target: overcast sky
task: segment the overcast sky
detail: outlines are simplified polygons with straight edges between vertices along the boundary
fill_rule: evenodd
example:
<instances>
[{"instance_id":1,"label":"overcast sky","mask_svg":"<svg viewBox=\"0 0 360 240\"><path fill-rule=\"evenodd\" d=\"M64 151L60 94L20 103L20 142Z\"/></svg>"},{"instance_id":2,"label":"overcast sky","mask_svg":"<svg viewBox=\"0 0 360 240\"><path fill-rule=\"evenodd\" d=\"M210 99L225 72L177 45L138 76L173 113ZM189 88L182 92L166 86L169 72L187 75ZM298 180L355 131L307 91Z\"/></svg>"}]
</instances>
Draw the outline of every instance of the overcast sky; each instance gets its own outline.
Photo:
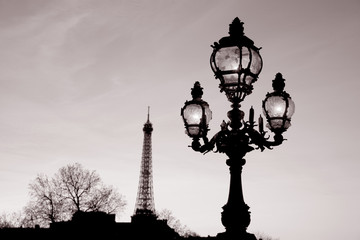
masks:
<instances>
[{"instance_id":1,"label":"overcast sky","mask_svg":"<svg viewBox=\"0 0 360 240\"><path fill-rule=\"evenodd\" d=\"M219 131L230 105L224 94L220 93L209 63L213 43L228 34L228 26L236 16L244 22L245 33L261 50L264 66L252 94L245 99L242 108L245 114L252 105L257 117L261 112L261 103L267 92L272 91L271 82L277 72L281 72L286 80L285 90L290 93L296 105L291 128L283 135L288 140L273 150L248 153L243 172L244 195L252 215L249 232L263 232L275 238L296 240L311 239L335 240L340 239L360 239L359 216L360 188L359 133L360 7L359 0L329 1L292 1L278 0L270 1L160 0L144 1L0 0L0 213L21 210L29 200L28 185L40 172L51 175L67 164L78 162L88 169L97 171L105 183L116 187L126 198L129 206L117 221L129 222L134 210L140 166L143 135L142 128L147 116L147 107L151 106L150 120L154 128L152 139L155 206L156 210L168 209L184 224L202 236L213 235L225 231L220 220L221 207L228 201L229 171L225 163L226 156L218 153L199 154L187 146L192 142L184 133L180 110L186 100L191 100L190 90L195 81L200 81L204 89L203 99L208 102L213 113L209 137Z\"/></svg>"}]
</instances>

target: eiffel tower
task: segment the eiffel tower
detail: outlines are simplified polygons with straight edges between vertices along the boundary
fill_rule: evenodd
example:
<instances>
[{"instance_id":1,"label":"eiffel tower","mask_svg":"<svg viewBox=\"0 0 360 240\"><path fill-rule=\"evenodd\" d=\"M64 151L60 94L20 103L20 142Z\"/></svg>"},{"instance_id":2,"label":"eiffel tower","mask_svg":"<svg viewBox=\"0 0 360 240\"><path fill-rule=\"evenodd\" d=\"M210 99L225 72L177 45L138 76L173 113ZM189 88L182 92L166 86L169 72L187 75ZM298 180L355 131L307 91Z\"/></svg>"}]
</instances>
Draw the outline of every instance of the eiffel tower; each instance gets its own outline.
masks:
<instances>
[{"instance_id":1,"label":"eiffel tower","mask_svg":"<svg viewBox=\"0 0 360 240\"><path fill-rule=\"evenodd\" d=\"M156 219L157 217L155 211L153 188L152 162L152 147L151 136L153 129L152 124L149 119L149 113L150 107L148 107L148 111L147 120L143 128L144 136L142 153L142 157L140 173L138 189L137 196L134 213L132 217L132 221L148 219Z\"/></svg>"}]
</instances>

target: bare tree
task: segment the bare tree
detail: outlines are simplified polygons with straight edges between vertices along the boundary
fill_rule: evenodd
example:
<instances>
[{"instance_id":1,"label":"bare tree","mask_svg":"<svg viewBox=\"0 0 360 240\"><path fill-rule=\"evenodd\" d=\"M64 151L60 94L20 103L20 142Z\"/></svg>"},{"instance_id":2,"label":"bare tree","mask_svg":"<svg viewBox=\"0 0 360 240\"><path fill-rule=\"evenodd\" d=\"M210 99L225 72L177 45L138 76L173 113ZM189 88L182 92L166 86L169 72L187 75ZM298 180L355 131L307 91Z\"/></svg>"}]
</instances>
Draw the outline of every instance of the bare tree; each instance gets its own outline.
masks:
<instances>
[{"instance_id":1,"label":"bare tree","mask_svg":"<svg viewBox=\"0 0 360 240\"><path fill-rule=\"evenodd\" d=\"M190 230L186 225L181 225L183 224L179 220L174 217L172 212L171 211L167 209L163 209L161 212L157 213L157 214L160 219L164 219L167 220L167 224L172 228L180 235L184 237L188 237L192 236L193 237L197 237L198 235L198 234Z\"/></svg>"},{"instance_id":2,"label":"bare tree","mask_svg":"<svg viewBox=\"0 0 360 240\"><path fill-rule=\"evenodd\" d=\"M59 183L53 179L49 179L45 174L39 174L32 183L29 184L30 194L32 200L27 205L24 210L26 216L28 220L40 225L43 225L50 222L52 223L58 221L65 220L68 216L65 203L65 199L61 191Z\"/></svg>"},{"instance_id":3,"label":"bare tree","mask_svg":"<svg viewBox=\"0 0 360 240\"><path fill-rule=\"evenodd\" d=\"M87 202L86 203L86 208L91 211L102 211L111 214L121 211L126 205L126 202L122 200L123 197L111 186L102 186L99 188L95 189L92 195L92 198Z\"/></svg>"},{"instance_id":4,"label":"bare tree","mask_svg":"<svg viewBox=\"0 0 360 240\"><path fill-rule=\"evenodd\" d=\"M71 202L70 207L73 208L73 211L89 211L88 203L92 198L100 182L100 178L96 172L87 170L82 167L78 162L72 165L68 165L64 167L60 168L59 173L55 175L55 180L61 188L61 192L62 196Z\"/></svg>"},{"instance_id":5,"label":"bare tree","mask_svg":"<svg viewBox=\"0 0 360 240\"><path fill-rule=\"evenodd\" d=\"M26 222L29 223L39 224L41 226L46 226L50 223L55 222L69 220L75 211L103 211L107 213L118 213L122 211L126 205L124 197L120 194L111 186L105 186L96 172L85 169L78 163L76 163L60 168L53 178L49 179L46 175L38 175L36 179L29 185L31 200L25 208Z\"/></svg>"}]
</instances>

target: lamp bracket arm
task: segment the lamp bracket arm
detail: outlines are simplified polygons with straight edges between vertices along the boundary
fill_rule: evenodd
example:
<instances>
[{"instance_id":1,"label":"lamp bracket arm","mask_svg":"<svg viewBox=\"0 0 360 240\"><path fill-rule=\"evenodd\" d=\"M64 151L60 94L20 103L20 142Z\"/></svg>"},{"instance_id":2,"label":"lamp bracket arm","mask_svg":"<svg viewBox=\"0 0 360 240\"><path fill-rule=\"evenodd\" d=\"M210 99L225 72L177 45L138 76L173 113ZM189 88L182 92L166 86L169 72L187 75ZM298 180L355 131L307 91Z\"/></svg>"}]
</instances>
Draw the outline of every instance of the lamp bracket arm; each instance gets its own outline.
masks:
<instances>
[{"instance_id":1,"label":"lamp bracket arm","mask_svg":"<svg viewBox=\"0 0 360 240\"><path fill-rule=\"evenodd\" d=\"M264 135L265 135L265 133L261 133L252 128L246 128L245 132L246 131L250 139L250 144L254 144L258 147L255 149L260 149L262 152L265 149L266 145L265 143L267 140Z\"/></svg>"},{"instance_id":2,"label":"lamp bracket arm","mask_svg":"<svg viewBox=\"0 0 360 240\"><path fill-rule=\"evenodd\" d=\"M275 133L274 138L273 136L274 140L275 141L271 141L265 140L265 146L269 149L273 149L272 147L281 145L285 139L283 137L281 133Z\"/></svg>"},{"instance_id":3,"label":"lamp bracket arm","mask_svg":"<svg viewBox=\"0 0 360 240\"><path fill-rule=\"evenodd\" d=\"M193 150L198 151L204 154L214 150L214 149L216 145L216 150L213 152L219 152L220 145L223 143L224 139L228 133L229 132L227 128L223 128L211 138L209 142L208 138L206 136L202 137L204 143L202 146L198 140L194 142L194 140L192 146Z\"/></svg>"},{"instance_id":4,"label":"lamp bracket arm","mask_svg":"<svg viewBox=\"0 0 360 240\"><path fill-rule=\"evenodd\" d=\"M193 138L192 144L188 147L190 147L195 151L200 152L204 154L208 153L209 151L213 150L214 146L214 145L211 140L210 143L208 139L206 136L204 136L202 137L204 144L201 144L199 138Z\"/></svg>"},{"instance_id":5,"label":"lamp bracket arm","mask_svg":"<svg viewBox=\"0 0 360 240\"><path fill-rule=\"evenodd\" d=\"M273 138L274 139L273 141L269 141L270 135L269 137L265 137L266 132L259 132L252 128L246 128L246 131L251 141L249 142L252 144L254 144L258 147L256 148L261 150L262 151L266 149L264 148L267 148L271 150L275 146L280 146L285 139L284 139L281 133L275 133L275 134Z\"/></svg>"}]
</instances>

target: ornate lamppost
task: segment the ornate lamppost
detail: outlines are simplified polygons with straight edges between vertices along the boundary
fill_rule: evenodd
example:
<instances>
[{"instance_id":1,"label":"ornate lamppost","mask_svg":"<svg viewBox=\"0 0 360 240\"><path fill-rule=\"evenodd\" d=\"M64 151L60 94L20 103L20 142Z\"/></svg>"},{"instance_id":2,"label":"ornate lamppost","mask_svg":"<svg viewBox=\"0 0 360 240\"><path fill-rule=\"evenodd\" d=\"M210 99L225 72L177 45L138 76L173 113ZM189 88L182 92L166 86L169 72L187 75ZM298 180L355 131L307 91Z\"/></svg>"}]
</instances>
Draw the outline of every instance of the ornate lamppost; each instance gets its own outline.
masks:
<instances>
[{"instance_id":1,"label":"ornate lamppost","mask_svg":"<svg viewBox=\"0 0 360 240\"><path fill-rule=\"evenodd\" d=\"M244 113L240 108L240 103L253 91L253 85L262 69L262 59L259 53L260 48L255 47L253 41L244 35L243 23L237 17L230 25L229 36L222 38L212 46L213 52L210 58L210 64L216 78L220 80L219 90L225 93L228 99L232 104L232 108L227 115L230 121L220 124L221 130L209 140L207 136L209 122L212 117L212 113L207 102L202 99L203 92L200 83L196 82L191 92L193 100L185 102L185 106L180 110L188 136L192 138L192 149L205 154L216 147L216 152L225 153L229 158L226 162L230 169L230 183L228 201L223 207L221 219L226 231L218 234L218 239L256 239L254 235L246 232L246 230L250 223L250 216L249 207L244 201L241 178L242 167L246 163L244 156L249 152L255 149L270 149L274 146L281 145L284 139L282 133L289 129L291 118L296 108L289 94L284 91L285 83L281 73L277 73L272 85L274 91L267 94L262 104L263 111L267 121L267 127L274 133L273 141L269 141L263 126L263 119L261 115L258 120L258 130L255 129L254 110L251 106L248 122L244 120Z\"/></svg>"}]
</instances>

